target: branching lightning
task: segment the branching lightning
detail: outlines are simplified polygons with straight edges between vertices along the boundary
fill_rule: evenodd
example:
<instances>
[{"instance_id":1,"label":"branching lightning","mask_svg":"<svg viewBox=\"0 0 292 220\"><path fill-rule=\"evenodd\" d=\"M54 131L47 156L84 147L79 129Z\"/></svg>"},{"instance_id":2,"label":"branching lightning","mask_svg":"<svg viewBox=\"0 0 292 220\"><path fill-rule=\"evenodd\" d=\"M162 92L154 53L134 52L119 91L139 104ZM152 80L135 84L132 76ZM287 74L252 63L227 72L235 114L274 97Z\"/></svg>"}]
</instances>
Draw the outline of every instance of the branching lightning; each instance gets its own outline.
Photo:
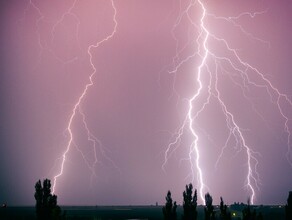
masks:
<instances>
[{"instance_id":1,"label":"branching lightning","mask_svg":"<svg viewBox=\"0 0 292 220\"><path fill-rule=\"evenodd\" d=\"M197 184L200 200L204 203L204 195L209 189L202 161L202 154L203 144L198 121L209 105L214 102L219 106L225 122L225 126L228 131L225 142L214 164L216 169L222 161L225 153L234 140L235 144L236 154L240 154L245 160L244 168L246 168L244 185L250 198L251 205L255 203L260 189L260 175L258 171L261 154L255 151L255 147L250 144L238 117L232 110L225 98L222 91L218 85L223 75L229 76L234 85L241 89L243 97L251 104L254 111L261 119L265 120L264 116L255 108L249 94L251 88L256 88L264 92L276 108L283 123L283 130L285 134L287 149L286 158L292 168L292 152L290 115L285 111L284 106L292 109L292 100L288 95L281 92L272 82L265 73L245 60L226 38L217 36L213 30L208 26L209 20L222 21L231 25L244 36L249 39L271 48L270 43L249 32L238 22L244 17L252 20L268 12L268 10L253 12L243 12L236 16L224 17L209 13L204 0L187 0L187 5L184 6L183 1L179 0L179 13L171 31L175 44L175 53L168 70L168 74L173 74L172 90L171 99L174 95L181 100L181 96L176 87L176 81L179 70L188 63L192 63L193 67L191 72L193 87L192 94L187 99L187 108L181 124L176 129L165 151L162 169L166 173L169 160L181 145L186 131L191 135L191 143L187 148L187 159L190 164L191 181ZM53 176L53 194L56 190L58 181L64 172L68 154L74 146L80 154L92 174L92 178L97 176L95 171L97 164L102 162L97 158L99 154L118 169L114 162L107 155L102 143L91 131L86 120L86 115L82 109L82 104L88 95L90 87L94 86L94 77L97 73L97 68L94 64L93 51L109 41L115 36L118 24L116 19L117 11L114 0L109 0L113 13L112 20L114 25L112 31L104 38L85 48L91 70L88 81L72 106L65 129L66 141L65 149L61 156L56 160L60 166L56 175ZM57 55L52 46L56 37L59 26L63 23L66 16L72 17L76 23L75 39L79 43L79 28L81 23L77 14L74 13L78 0L74 0L64 13L51 25L49 41L42 39L40 27L42 23L50 23L38 5L34 0L29 0L27 7L24 11L24 17L29 10L34 10L37 15L35 22L37 41L39 52L37 65L40 65L44 50L51 53L55 59L64 64L69 64L77 60L76 56L65 59ZM82 121L82 127L87 135L87 141L92 148L93 156L90 160L75 141L73 123L79 117ZM189 25L189 39L182 45L175 32L186 19ZM210 45L212 40L226 50L223 55ZM194 17L194 9L198 10L200 15L199 19Z\"/></svg>"},{"instance_id":2,"label":"branching lightning","mask_svg":"<svg viewBox=\"0 0 292 220\"><path fill-rule=\"evenodd\" d=\"M218 103L225 118L227 128L229 132L226 139L225 144L222 148L215 165L216 167L222 158L229 145L232 138L236 141L237 153L243 153L246 158L246 180L245 185L249 194L251 205L256 201L256 194L259 190L260 180L260 176L257 168L259 164L258 158L262 155L252 149L253 147L248 144L242 128L240 126L236 116L229 108L222 97L218 84L220 74L224 73L231 74L223 68L223 63L231 68L241 80L241 82L233 80L234 84L242 89L243 97L251 102L246 92L250 87L254 87L265 90L272 104L276 105L279 113L284 122L283 128L287 136L287 144L288 150L286 156L290 165L292 165L291 154L291 129L288 123L290 119L283 109L285 104L292 108L292 102L288 95L281 93L262 72L241 58L236 49L233 49L225 39L217 37L206 24L206 18L222 20L233 25L233 27L239 29L242 34L252 40L257 41L270 47L270 43L255 36L247 31L237 22L241 17L246 16L251 19L268 12L267 10L256 12L244 12L234 17L219 17L213 14L208 13L207 9L203 0L191 0L185 8L185 10L180 10L179 15L173 27L172 36L176 43L176 54L173 59L171 68L168 72L174 74L173 89L180 99L179 93L175 90L175 83L177 71L186 63L191 61L197 57L201 60L193 72L195 84L195 90L192 96L188 99L188 110L182 124L172 136L173 140L168 145L164 155L164 161L161 168L166 171L167 162L180 145L185 131L191 132L193 140L188 151L188 157L191 167L192 182L194 182L196 177L200 199L204 204L204 195L209 189L204 178L204 170L201 164L201 150L204 146L199 143L200 138L197 129L196 122L200 115L210 103L211 99ZM198 36L195 41L197 50L184 58L181 54L187 47L191 45L191 40L183 45L181 50L178 49L179 42L174 33L174 31L180 24L183 17L187 19L192 28L198 32ZM224 47L229 56L222 56L218 55L217 51L209 46L210 39L211 39ZM193 20L192 8L200 8L201 13L199 21ZM251 78L255 75L259 78L257 81ZM203 81L203 77L209 79L208 82ZM263 116L256 112L262 119L265 116ZM216 68L210 68L211 64Z\"/></svg>"},{"instance_id":3,"label":"branching lightning","mask_svg":"<svg viewBox=\"0 0 292 220\"><path fill-rule=\"evenodd\" d=\"M116 32L118 24L116 18L117 11L113 0L111 0L110 3L113 10L113 20L114 26L111 33L102 39L98 41L94 44L89 45L87 48L87 53L89 57L89 63L91 67L92 71L88 78L88 82L84 87L76 102L73 106L65 132L67 137L68 137L68 141L64 151L61 157L57 159L61 161L60 167L58 172L53 178L52 192L55 193L57 186L58 180L62 175L64 171L67 155L74 145L79 153L80 153L89 169L93 173L91 178L96 177L95 168L96 164L100 162L97 156L98 152L107 160L118 170L120 170L111 159L107 155L100 140L95 136L91 132L86 121L86 117L82 110L81 106L83 101L86 97L88 93L89 88L95 84L93 79L96 74L97 70L94 64L93 59L92 51L96 49L108 41L113 38ZM72 16L76 22L76 38L79 44L78 36L80 21L77 15L72 11L76 6L78 0L74 0L72 4L52 26L51 33L51 42L46 42L46 46L43 45L41 36L40 31L40 22L44 21L45 17L39 7L35 4L33 0L30 0L28 5L24 13L26 14L30 8L36 11L38 15L35 25L39 48L40 48L39 61L41 60L42 51L46 50L53 54L54 58L61 62L63 64L67 64L74 61L78 59L76 56L68 60L64 60L56 55L54 51L51 47L54 42L56 32L56 28L63 22L66 16ZM91 143L93 155L93 160L89 160L83 152L74 141L74 134L73 130L72 125L77 116L80 116L82 120L83 126L87 134L87 139L89 143Z\"/></svg>"},{"instance_id":4,"label":"branching lightning","mask_svg":"<svg viewBox=\"0 0 292 220\"><path fill-rule=\"evenodd\" d=\"M111 4L114 11L113 19L114 23L114 27L112 33L103 39L99 41L95 44L89 46L87 50L87 52L89 56L89 61L93 71L89 77L89 82L85 87L82 93L78 99L78 100L74 106L69 121L67 128L67 130L69 134L69 140L65 151L62 156L62 159L60 171L55 177L54 175L53 188L53 192L55 191L57 180L63 173L64 169L64 165L66 160L66 156L70 149L72 145L73 141L72 123L75 117L78 110L81 112L80 109L81 104L84 98L85 98L89 88L94 85L93 78L97 71L97 70L92 60L93 56L92 55L92 50L97 48L101 45L109 40L115 35L117 27L118 22L117 24L116 15L117 11L113 0L111 0ZM83 121L85 129L87 130L88 138L92 143L93 141L94 149L95 154L96 152L95 148L97 141L100 145L100 141L97 138L93 136L89 130L83 113L81 113L83 117ZM94 166L97 162L97 158L95 157Z\"/></svg>"}]
</instances>

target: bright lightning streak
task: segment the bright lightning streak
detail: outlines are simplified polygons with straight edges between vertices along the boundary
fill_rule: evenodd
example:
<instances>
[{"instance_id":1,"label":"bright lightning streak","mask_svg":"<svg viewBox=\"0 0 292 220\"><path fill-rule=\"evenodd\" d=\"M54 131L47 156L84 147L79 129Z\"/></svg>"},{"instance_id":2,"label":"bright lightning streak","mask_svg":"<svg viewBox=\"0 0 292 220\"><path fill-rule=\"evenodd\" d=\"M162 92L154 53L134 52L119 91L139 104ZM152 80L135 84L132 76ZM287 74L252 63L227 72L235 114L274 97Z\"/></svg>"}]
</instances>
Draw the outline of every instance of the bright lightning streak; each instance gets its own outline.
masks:
<instances>
[{"instance_id":1,"label":"bright lightning streak","mask_svg":"<svg viewBox=\"0 0 292 220\"><path fill-rule=\"evenodd\" d=\"M62 175L64 171L64 167L66 160L67 153L68 153L73 143L74 135L73 137L72 127L72 123L75 117L76 117L77 111L81 109L80 108L82 102L86 96L87 93L89 88L94 85L93 78L97 71L97 70L93 62L92 50L97 48L109 40L115 35L117 27L118 22L117 24L116 15L117 11L113 0L111 0L111 4L114 11L113 18L114 26L113 30L110 35L99 41L95 44L90 45L87 50L88 56L89 54L89 59L90 65L93 70L90 76L89 77L89 83L87 83L83 91L79 97L73 108L72 113L69 119L68 125L66 130L68 131L69 135L69 140L67 144L66 149L62 156L62 160L60 170L58 174L54 176L53 183L52 192L54 193L55 191L58 178ZM88 138L90 141L94 141L94 145L96 140L92 138L84 117L83 118L83 122L87 131L88 135L89 135ZM96 160L95 159L94 164L98 161Z\"/></svg>"},{"instance_id":2,"label":"bright lightning streak","mask_svg":"<svg viewBox=\"0 0 292 220\"><path fill-rule=\"evenodd\" d=\"M204 34L203 41L203 45L204 53L203 58L198 68L198 72L196 80L199 86L198 90L197 91L193 97L189 100L189 110L187 114L188 115L189 123L189 129L194 137L196 139L195 140L192 145L189 156L191 157L193 150L195 150L196 156L196 168L198 173L199 185L199 193L202 200L204 200L203 190L204 188L203 176L201 167L200 166L200 160L199 162L200 155L198 143L199 138L195 131L193 127L194 120L196 119L200 112L198 111L195 116L194 118L193 115L193 103L197 98L200 94L203 87L201 79L202 71L202 69L206 62L207 57L209 52L206 44L209 36L209 32L208 31L204 25L204 19L206 15L206 11L203 4L199 1L200 4L202 8L203 12L200 22L200 26L202 29L202 31L198 39Z\"/></svg>"},{"instance_id":3,"label":"bright lightning streak","mask_svg":"<svg viewBox=\"0 0 292 220\"><path fill-rule=\"evenodd\" d=\"M70 150L72 145L74 145L83 158L85 162L89 169L92 173L91 179L96 176L95 169L95 165L99 162L97 156L97 146L99 146L99 151L103 157L107 159L118 171L119 169L115 164L106 154L103 148L102 142L98 139L91 133L87 124L85 114L81 110L81 105L87 94L89 88L94 85L93 78L97 70L93 63L92 50L97 48L109 40L115 35L117 27L117 23L116 16L117 11L113 0L111 0L111 5L114 11L113 16L114 27L111 33L107 36L101 40L87 47L87 53L89 56L89 61L92 71L89 77L89 82L85 86L77 101L74 105L72 110L72 114L70 115L67 127L65 131L69 134L69 139L64 152L61 158L61 162L60 171L55 175L53 179L53 183L52 192L55 193L58 178L63 174L66 160L67 154ZM45 42L47 46L43 46L40 30L40 22L45 22L45 16L37 5L31 0L25 10L24 14L25 16L30 7L36 11L38 15L38 17L35 23L36 29L36 33L40 50L38 65L40 64L41 56L44 50L46 50L51 53L54 57L63 64L69 63L77 59L77 57L72 58L68 60L64 60L56 55L55 51L50 47L53 43L55 38L56 29L64 20L66 16L72 16L75 20L77 24L76 29L76 38L79 44L78 36L80 21L76 14L72 12L76 5L77 1L78 0L74 0L72 4L65 13L63 13L59 20L54 23L51 30L51 40L49 43ZM90 143L92 143L93 151L93 161L91 162L87 159L85 154L83 152L74 142L74 135L72 129L72 124L77 115L78 114L82 117L82 121L87 134L87 138Z\"/></svg>"},{"instance_id":4,"label":"bright lightning streak","mask_svg":"<svg viewBox=\"0 0 292 220\"><path fill-rule=\"evenodd\" d=\"M194 166L197 172L197 177L199 184L199 194L202 201L204 201L204 189L205 185L203 179L203 172L200 166L200 153L198 143L199 138L193 126L194 122L199 115L201 111L203 111L204 107L207 103L206 101L198 112L197 110L194 117L193 114L193 108L194 108L193 104L200 95L203 88L203 85L201 79L202 69L205 65L207 57L209 52L206 44L209 36L209 32L204 25L204 19L206 15L206 11L203 4L199 1L203 11L202 16L200 20L200 27L201 29L200 34L197 39L197 43L201 38L202 40L203 54L201 55L202 59L200 64L197 69L198 70L197 74L196 81L199 87L194 95L189 99L188 103L189 109L187 113L186 118L183 123L179 130L179 131L176 135L174 142L170 143L165 153L165 160L162 166L163 170L165 170L165 166L170 155L169 154L173 145L177 145L183 134L183 130L188 127L191 133L194 138L194 140L190 147L189 154L189 160L191 164L192 175L192 179L194 182ZM181 65L189 60L193 56L190 56L178 64L173 72L176 72ZM195 3L191 3L188 7L183 13L188 13L188 11ZM197 155L196 156L194 165L193 161L193 154Z\"/></svg>"},{"instance_id":5,"label":"bright lightning streak","mask_svg":"<svg viewBox=\"0 0 292 220\"><path fill-rule=\"evenodd\" d=\"M219 75L222 72L227 72L222 65L224 63L228 65L238 74L242 81L242 84L234 80L233 82L243 90L243 97L249 101L249 99L245 92L250 87L254 87L265 90L269 97L271 102L276 105L278 111L284 122L284 130L287 135L287 142L288 150L286 154L287 160L292 166L291 153L291 131L288 123L290 119L284 110L282 102L292 107L292 103L288 96L280 92L263 73L242 59L236 50L229 46L227 40L217 37L206 25L205 21L207 17L217 20L222 20L231 24L236 28L240 30L242 34L251 39L267 45L270 47L270 43L254 36L248 32L237 22L241 17L246 16L252 19L259 15L266 13L268 10L253 13L249 12L244 12L234 17L220 17L208 13L203 0L190 0L185 10L180 10L179 15L174 25L172 32L173 39L176 41L176 54L172 62L172 70L167 72L174 74L173 89L179 98L178 92L175 89L175 83L177 71L186 63L198 56L201 60L197 66L195 74L195 79L197 87L196 91L188 100L188 110L185 118L182 124L173 136L173 140L168 145L164 155L164 162L162 168L164 172L169 159L179 146L186 129L191 133L193 140L189 148L188 159L191 165L192 180L194 183L194 177L197 176L197 180L200 198L204 203L204 194L207 188L204 177L204 170L201 164L201 146L199 146L199 135L195 128L196 122L200 115L210 103L211 97L215 98L223 113L229 133L215 164L216 168L224 153L232 137L235 141L238 148L237 153L244 151L246 156L246 164L247 168L246 181L246 186L250 194L250 203L254 204L256 197L256 190L259 190L260 176L257 170L259 162L257 158L260 154L252 150L247 141L242 129L236 119L236 117L229 109L223 99L218 85ZM179 26L184 15L193 28L197 30L199 34L196 39L197 47L197 51L184 58L181 57L184 51L191 42L183 46L181 50L178 49L178 40L173 31ZM223 45L229 56L220 57L208 44L210 39L215 40L218 44ZM201 12L199 22L193 22L191 8L199 5ZM215 70L211 70L208 63L210 59L215 64ZM260 79L257 81L252 79L251 74L255 75ZM209 82L204 82L203 76L209 78ZM264 117L253 108L258 115L263 119ZM201 103L200 99L204 99L203 103ZM208 95L205 97L205 91ZM182 59L177 63L180 58Z\"/></svg>"},{"instance_id":6,"label":"bright lightning streak","mask_svg":"<svg viewBox=\"0 0 292 220\"><path fill-rule=\"evenodd\" d=\"M218 84L218 76L216 71L216 79L215 83L216 97L218 100L224 113L226 118L228 121L228 125L232 134L236 136L237 139L245 149L247 153L248 158L247 159L248 166L247 183L248 188L251 190L251 197L250 199L252 204L253 204L255 196L255 190L253 186L252 181L254 181L256 185L257 189L258 188L257 181L259 177L259 174L258 174L256 169L258 162L255 156L253 155L255 154L247 145L244 137L240 128L235 121L234 118L233 114L229 112L226 106L222 100L220 96L220 93L217 86ZM252 160L256 163L255 168L253 172L251 161ZM223 155L221 153L218 159Z\"/></svg>"}]
</instances>

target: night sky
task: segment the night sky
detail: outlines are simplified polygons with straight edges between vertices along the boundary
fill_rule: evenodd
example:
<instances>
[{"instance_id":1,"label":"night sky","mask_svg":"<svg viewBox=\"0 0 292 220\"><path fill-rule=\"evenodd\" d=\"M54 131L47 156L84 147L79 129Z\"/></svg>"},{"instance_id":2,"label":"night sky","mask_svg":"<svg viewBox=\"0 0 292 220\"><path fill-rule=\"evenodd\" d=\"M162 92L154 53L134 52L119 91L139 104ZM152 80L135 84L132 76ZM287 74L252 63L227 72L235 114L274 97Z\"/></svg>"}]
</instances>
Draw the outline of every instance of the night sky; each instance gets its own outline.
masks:
<instances>
[{"instance_id":1,"label":"night sky","mask_svg":"<svg viewBox=\"0 0 292 220\"><path fill-rule=\"evenodd\" d=\"M196 161L198 156L192 143L196 140L199 157L198 164L202 171L203 193L209 192L217 204L221 195L227 204L246 201L253 194L247 178L249 164L251 169L250 183L255 193L254 204L284 204L292 187L292 137L288 135L292 128L292 64L291 60L292 52L292 0L201 0L202 4L195 0L109 0L63 1L33 0L29 1L5 0L0 2L0 44L1 48L0 85L0 203L6 202L10 205L34 205L34 185L38 179L50 178L54 183L54 177L61 172L62 156L67 148L66 158L62 175L57 178L55 192L61 205L147 205L164 202L167 190L171 190L173 199L181 203L184 186L191 182L199 190L200 184ZM92 74L92 83L80 102L80 98ZM197 94L196 98L191 103L193 108L189 113L189 102ZM204 18L202 6L207 10ZM197 138L192 134L192 128Z\"/></svg>"}]
</instances>

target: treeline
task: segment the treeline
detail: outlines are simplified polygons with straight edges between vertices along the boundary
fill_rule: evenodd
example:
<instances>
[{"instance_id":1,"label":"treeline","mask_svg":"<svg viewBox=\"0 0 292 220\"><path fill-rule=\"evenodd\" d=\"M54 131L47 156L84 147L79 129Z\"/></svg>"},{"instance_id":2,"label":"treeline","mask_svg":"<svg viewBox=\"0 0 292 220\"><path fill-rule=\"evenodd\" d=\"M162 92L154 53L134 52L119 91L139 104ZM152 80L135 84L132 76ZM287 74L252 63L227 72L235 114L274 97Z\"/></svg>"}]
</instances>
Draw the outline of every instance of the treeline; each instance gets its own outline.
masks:
<instances>
[{"instance_id":1,"label":"treeline","mask_svg":"<svg viewBox=\"0 0 292 220\"><path fill-rule=\"evenodd\" d=\"M40 180L36 182L35 187L35 192L34 196L36 201L35 209L36 207L36 215L38 220L61 220L66 219L66 213L61 210L57 203L57 196L51 193L51 185L50 180L46 179L42 183ZM185 191L183 193L183 212L182 216L177 216L177 205L175 201L173 201L170 190L165 197L166 202L162 209L163 215L165 220L176 220L180 219L185 220L198 220L197 201L197 190L193 190L192 184L188 184L190 185L186 185ZM228 220L232 219L232 215L227 206L224 202L222 197L220 197L219 213L215 212L213 204L213 198L208 192L205 196L204 217L205 220ZM262 220L263 218L261 212L257 213L255 209L253 211L249 201L242 211L242 220ZM290 191L285 208L285 212L286 220L292 220L292 191Z\"/></svg>"},{"instance_id":2,"label":"treeline","mask_svg":"<svg viewBox=\"0 0 292 220\"><path fill-rule=\"evenodd\" d=\"M197 190L195 189L193 193L193 188L192 184L188 184L190 185L186 185L185 191L183 193L183 213L180 219L177 213L177 206L176 201L173 201L169 190L165 198L166 202L162 209L163 215L165 220L175 220L179 219L186 220L198 220L197 201ZM220 201L219 212L215 213L213 204L213 200L212 196L208 193L205 194L204 219L207 220L231 220L232 218L231 212L229 211L227 206L224 202L222 197L220 197ZM256 210L251 207L249 200L242 211L242 220L263 220L263 216L261 212L256 213ZM286 220L292 220L292 191L290 191L285 208L285 212ZM235 218L240 219L238 216Z\"/></svg>"}]
</instances>

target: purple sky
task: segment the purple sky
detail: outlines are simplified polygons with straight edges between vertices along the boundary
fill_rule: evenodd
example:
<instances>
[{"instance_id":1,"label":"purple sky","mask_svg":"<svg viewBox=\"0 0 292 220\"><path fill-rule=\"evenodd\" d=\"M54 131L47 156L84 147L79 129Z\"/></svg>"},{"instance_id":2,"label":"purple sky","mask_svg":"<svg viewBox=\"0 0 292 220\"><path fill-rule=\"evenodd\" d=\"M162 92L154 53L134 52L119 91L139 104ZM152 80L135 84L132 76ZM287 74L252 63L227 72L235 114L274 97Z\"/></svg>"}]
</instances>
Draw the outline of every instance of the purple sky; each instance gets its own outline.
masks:
<instances>
[{"instance_id":1,"label":"purple sky","mask_svg":"<svg viewBox=\"0 0 292 220\"><path fill-rule=\"evenodd\" d=\"M167 190L172 190L173 199L181 203L184 186L192 181L196 188L200 188L195 165L196 153L190 153L190 145L195 140L186 123L179 144L172 144L165 164L165 153L169 144L173 142L188 113L188 101L200 89L196 78L204 53L202 45L205 31L200 39L202 9L198 1L186 11L191 1L183 0L114 0L117 25L113 38L90 50L96 72L92 79L94 83L88 90L73 118L71 126L73 137L64 165L64 173L57 179L56 192L60 204L81 205L126 205L163 203ZM292 119L292 96L291 78L292 0L251 0L245 1L223 0L202 0L207 12L203 23L211 35L206 44L210 52L202 69L202 91L193 103L193 116L200 111L192 126L198 136L199 161L205 186L203 192L210 192L217 204L221 195L227 203L246 202L252 191L247 185L248 160L247 152L238 136L238 132L228 140L230 119L226 118L216 92L220 90L220 97L233 116L247 145L259 163L251 159L251 168L258 171L258 189L255 181L250 179L255 191L255 204L284 204L292 187L292 152L287 151L292 147L292 140L286 131L292 130L292 124L290 120L285 124L286 119ZM89 76L93 73L87 48L110 35L115 27L113 7L110 0L76 1L73 8L73 0L59 1L26 1L9 0L0 2L1 27L0 124L0 202L16 205L34 205L34 184L39 179L47 178L51 179L60 172L62 156L70 138L67 127L75 104L89 81ZM263 75L265 80L251 68L245 68L218 38L226 40L231 49L235 49L242 60L258 70ZM88 138L82 115L84 114L88 130L100 141L96 146L96 165L93 144ZM216 167L216 162L225 143L227 144ZM244 12L261 12L250 17ZM269 82L283 95L279 97ZM206 100L210 101L201 113ZM234 67L223 57L230 59Z\"/></svg>"}]
</instances>

